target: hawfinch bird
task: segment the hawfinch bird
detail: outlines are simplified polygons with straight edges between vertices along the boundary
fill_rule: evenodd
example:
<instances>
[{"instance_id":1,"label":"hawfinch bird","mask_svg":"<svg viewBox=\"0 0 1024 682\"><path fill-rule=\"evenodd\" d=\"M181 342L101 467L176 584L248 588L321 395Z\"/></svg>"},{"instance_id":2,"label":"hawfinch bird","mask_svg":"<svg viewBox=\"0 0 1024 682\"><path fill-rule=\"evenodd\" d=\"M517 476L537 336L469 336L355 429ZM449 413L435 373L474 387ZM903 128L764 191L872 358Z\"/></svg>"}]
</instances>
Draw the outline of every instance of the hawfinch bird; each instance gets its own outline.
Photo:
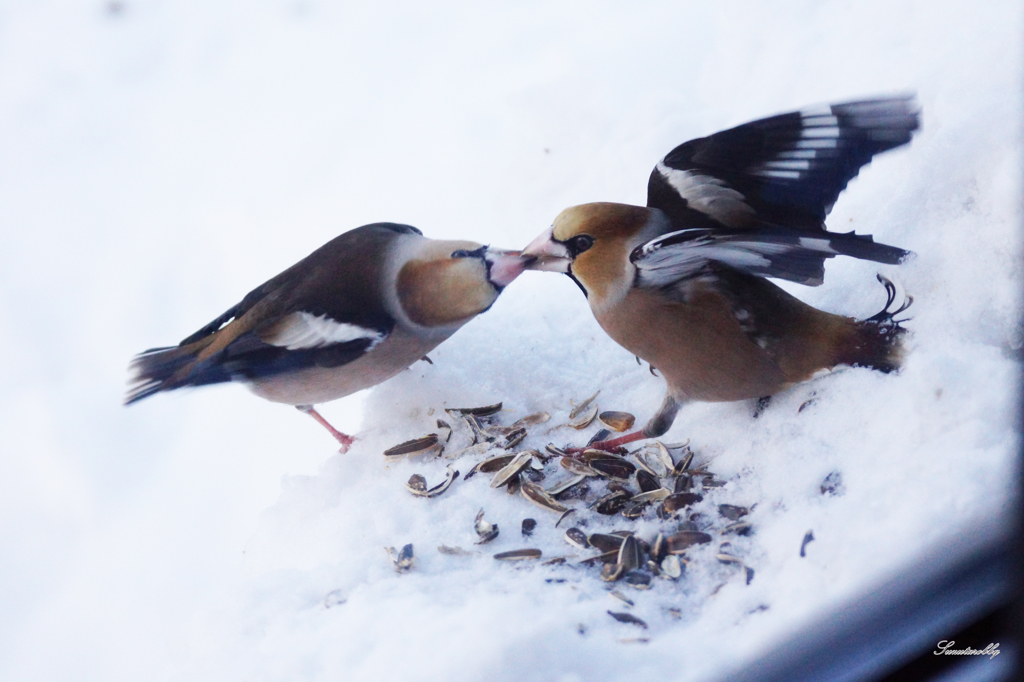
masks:
<instances>
[{"instance_id":1,"label":"hawfinch bird","mask_svg":"<svg viewBox=\"0 0 1024 682\"><path fill-rule=\"evenodd\" d=\"M732 401L770 396L823 370L842 364L892 371L900 365L902 329L894 316L906 309L912 299L894 310L895 288L883 278L889 299L881 312L863 321L816 310L767 280L771 277L817 287L823 281L825 260L840 255L889 264L899 264L910 252L874 242L870 235L826 232L824 220L840 193L874 155L908 143L920 120L911 96L840 104L762 119L677 146L657 164L649 178L647 207L598 202L568 208L522 254L536 258L529 268L567 273L582 289L598 322L615 341L659 370L668 382L667 394L659 411L641 431L594 445L605 449L666 433L684 401Z\"/></svg>"},{"instance_id":2,"label":"hawfinch bird","mask_svg":"<svg viewBox=\"0 0 1024 682\"><path fill-rule=\"evenodd\" d=\"M354 439L332 428L312 405L333 400L381 383L411 365L495 302L502 290L522 272L525 259L517 253L497 250L473 242L430 240L412 226L378 222L346 232L254 290L233 307L174 347L151 349L132 360L133 377L126 400L129 405L161 391L233 381L245 383L255 394L269 400L292 405L314 417L332 433L346 452Z\"/></svg>"}]
</instances>

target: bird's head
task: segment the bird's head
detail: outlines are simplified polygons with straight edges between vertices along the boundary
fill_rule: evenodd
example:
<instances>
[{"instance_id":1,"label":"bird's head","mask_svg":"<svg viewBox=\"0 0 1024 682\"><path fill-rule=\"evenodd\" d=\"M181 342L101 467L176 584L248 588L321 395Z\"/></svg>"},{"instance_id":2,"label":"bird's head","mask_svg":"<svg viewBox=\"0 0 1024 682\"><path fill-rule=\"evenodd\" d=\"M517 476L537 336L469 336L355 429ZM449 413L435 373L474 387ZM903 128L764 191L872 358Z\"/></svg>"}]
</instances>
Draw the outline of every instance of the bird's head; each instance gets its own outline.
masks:
<instances>
[{"instance_id":1,"label":"bird's head","mask_svg":"<svg viewBox=\"0 0 1024 682\"><path fill-rule=\"evenodd\" d=\"M427 327L443 327L455 324L462 324L491 306L504 288L523 272L525 263L530 261L518 252L503 250L466 241L421 240L415 257L407 261L398 273L397 284L399 299L405 312L414 323Z\"/></svg>"},{"instance_id":2,"label":"bird's head","mask_svg":"<svg viewBox=\"0 0 1024 682\"><path fill-rule=\"evenodd\" d=\"M527 265L528 269L562 272L575 279L594 304L596 300L618 299L625 295L632 283L629 255L634 248L656 234L659 228L651 223L662 219L660 212L642 207L611 203L590 203L565 209L556 218L551 228L540 235L523 250L522 255L535 259Z\"/></svg>"}]
</instances>

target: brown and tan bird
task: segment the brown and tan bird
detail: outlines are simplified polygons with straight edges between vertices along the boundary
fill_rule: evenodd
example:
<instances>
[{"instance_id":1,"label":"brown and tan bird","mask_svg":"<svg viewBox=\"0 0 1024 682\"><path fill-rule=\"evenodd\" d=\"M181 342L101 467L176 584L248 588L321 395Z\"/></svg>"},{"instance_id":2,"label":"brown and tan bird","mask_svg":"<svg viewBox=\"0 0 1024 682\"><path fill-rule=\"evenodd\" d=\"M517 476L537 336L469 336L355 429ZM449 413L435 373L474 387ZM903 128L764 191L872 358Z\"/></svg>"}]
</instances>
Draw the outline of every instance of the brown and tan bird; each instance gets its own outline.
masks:
<instances>
[{"instance_id":1,"label":"brown and tan bird","mask_svg":"<svg viewBox=\"0 0 1024 682\"><path fill-rule=\"evenodd\" d=\"M414 363L495 302L501 291L522 272L525 259L517 253L495 249L472 242L427 239L413 226L377 222L344 233L245 296L242 301L174 347L152 349L137 356L130 365L134 373L126 404L131 404L159 392L225 382L242 382L261 398L292 405L312 416L333 434L345 453L355 439L336 430L313 408L313 404L334 400L385 381Z\"/></svg>"},{"instance_id":2,"label":"brown and tan bird","mask_svg":"<svg viewBox=\"0 0 1024 682\"><path fill-rule=\"evenodd\" d=\"M769 276L816 287L823 282L825 260L839 254L892 265L901 262L910 252L874 242L872 236L826 232L824 219L847 184L875 154L906 144L920 121L913 96L839 104L762 119L677 146L657 164L649 179L647 207L598 202L568 208L522 254L538 259L529 268L567 273L582 289L599 324L618 343L659 370L668 382L667 395L657 414L638 432L590 446L609 449L640 439L660 436L669 429L681 405L688 401L735 401L769 396L836 365L865 366L889 373L900 366L903 330L895 318L913 299L894 309L895 287L881 276L889 297L883 310L864 321L816 310L769 281Z\"/></svg>"}]
</instances>

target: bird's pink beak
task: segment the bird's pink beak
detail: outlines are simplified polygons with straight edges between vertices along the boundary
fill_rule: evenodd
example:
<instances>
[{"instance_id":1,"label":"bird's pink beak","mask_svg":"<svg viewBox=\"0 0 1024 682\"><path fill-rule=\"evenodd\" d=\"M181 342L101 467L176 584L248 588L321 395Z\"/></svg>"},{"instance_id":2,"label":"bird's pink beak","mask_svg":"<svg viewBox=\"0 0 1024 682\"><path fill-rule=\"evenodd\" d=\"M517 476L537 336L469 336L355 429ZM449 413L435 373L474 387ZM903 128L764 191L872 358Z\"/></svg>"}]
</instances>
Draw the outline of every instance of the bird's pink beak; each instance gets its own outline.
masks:
<instances>
[{"instance_id":1,"label":"bird's pink beak","mask_svg":"<svg viewBox=\"0 0 1024 682\"><path fill-rule=\"evenodd\" d=\"M526 264L526 269L567 273L572 260L568 250L564 245L554 240L553 235L553 228L549 228L530 243L522 252L522 256L533 259Z\"/></svg>"},{"instance_id":2,"label":"bird's pink beak","mask_svg":"<svg viewBox=\"0 0 1024 682\"><path fill-rule=\"evenodd\" d=\"M486 259L490 265L489 270L489 278L492 283L502 289L516 279L526 268L527 263L531 262L531 258L523 256L520 252L488 248L485 254Z\"/></svg>"}]
</instances>

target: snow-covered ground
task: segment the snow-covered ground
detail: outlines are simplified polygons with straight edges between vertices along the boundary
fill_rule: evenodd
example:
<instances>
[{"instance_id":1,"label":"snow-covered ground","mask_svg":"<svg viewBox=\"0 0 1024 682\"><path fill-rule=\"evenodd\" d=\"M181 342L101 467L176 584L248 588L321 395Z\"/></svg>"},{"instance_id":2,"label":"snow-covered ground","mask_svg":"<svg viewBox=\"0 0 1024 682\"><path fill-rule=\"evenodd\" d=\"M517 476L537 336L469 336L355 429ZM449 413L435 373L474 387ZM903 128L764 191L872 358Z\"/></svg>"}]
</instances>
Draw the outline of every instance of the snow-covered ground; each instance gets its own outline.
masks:
<instances>
[{"instance_id":1,"label":"snow-covered ground","mask_svg":"<svg viewBox=\"0 0 1024 682\"><path fill-rule=\"evenodd\" d=\"M1023 10L1019 2L710 2L334 3L312 0L245 2L10 2L0 7L0 344L0 678L7 680L411 680L697 679L720 673L944 542L1004 518L1012 502L1020 357ZM487 486L487 475L457 481L443 497L419 500L404 489L412 472L440 481L447 461L384 463L384 448L431 431L444 408L504 402L503 423L540 409L554 415L523 446L589 437L562 427L571 404L601 389L600 406L648 417L661 401L664 383L603 335L568 278L528 272L495 305L415 367L369 392L323 406L323 414L361 439L347 456L308 418L230 386L158 396L128 410L119 406L131 354L182 339L257 285L343 230L380 219L411 223L432 237L471 239L520 248L566 206L596 200L644 203L647 174L663 153L684 140L803 105L916 89L925 121L911 147L877 158L840 198L828 224L910 249L918 256L898 268L834 260L820 289L789 288L820 308L862 317L884 303L879 269L915 297L907 363L900 375L841 370L780 395L756 421L749 403L686 406L665 441L685 440L726 484L695 507L714 520L718 503L752 506L753 535L721 538L693 553L688 575L645 592L622 586L635 607L612 600L596 569L499 563L490 554L532 545L550 556L571 553L550 513ZM495 542L476 548L472 519L481 506L502 531ZM751 583L712 555L723 540L757 572ZM397 575L382 547L415 544L416 568ZM818 486L834 470L842 471L845 494L823 497ZM648 631L609 618L607 610L628 611L648 622ZM439 544L479 551L467 557L439 554ZM519 536L524 516L540 521L532 539ZM581 514L596 529L629 526ZM809 529L816 536L800 559L800 541ZM463 474L479 458L456 461Z\"/></svg>"}]
</instances>

